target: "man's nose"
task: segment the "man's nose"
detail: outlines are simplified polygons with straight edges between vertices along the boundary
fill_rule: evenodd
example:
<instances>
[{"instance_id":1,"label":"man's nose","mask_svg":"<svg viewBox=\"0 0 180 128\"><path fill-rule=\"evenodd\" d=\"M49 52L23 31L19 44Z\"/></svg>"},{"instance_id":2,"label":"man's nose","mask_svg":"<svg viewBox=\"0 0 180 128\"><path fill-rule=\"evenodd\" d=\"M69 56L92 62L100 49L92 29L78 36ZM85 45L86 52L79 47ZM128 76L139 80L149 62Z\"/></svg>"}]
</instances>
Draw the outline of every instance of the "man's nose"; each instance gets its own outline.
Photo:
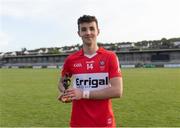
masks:
<instances>
[{"instance_id":1,"label":"man's nose","mask_svg":"<svg viewBox=\"0 0 180 128\"><path fill-rule=\"evenodd\" d=\"M86 34L90 34L91 32L88 28L86 31Z\"/></svg>"}]
</instances>

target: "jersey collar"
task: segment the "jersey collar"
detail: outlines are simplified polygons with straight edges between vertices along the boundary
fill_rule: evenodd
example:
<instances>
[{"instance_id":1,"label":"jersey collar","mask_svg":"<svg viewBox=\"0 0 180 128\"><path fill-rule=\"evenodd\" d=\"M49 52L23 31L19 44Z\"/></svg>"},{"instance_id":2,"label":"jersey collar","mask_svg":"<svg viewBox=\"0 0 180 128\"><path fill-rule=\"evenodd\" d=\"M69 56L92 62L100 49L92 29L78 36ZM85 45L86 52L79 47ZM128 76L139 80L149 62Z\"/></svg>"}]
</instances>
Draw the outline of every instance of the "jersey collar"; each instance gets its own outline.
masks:
<instances>
[{"instance_id":1,"label":"jersey collar","mask_svg":"<svg viewBox=\"0 0 180 128\"><path fill-rule=\"evenodd\" d=\"M103 53L104 50L106 50L102 47L98 47L100 48L97 50L97 53ZM80 53L80 55L84 56L84 53L83 48L81 48Z\"/></svg>"}]
</instances>

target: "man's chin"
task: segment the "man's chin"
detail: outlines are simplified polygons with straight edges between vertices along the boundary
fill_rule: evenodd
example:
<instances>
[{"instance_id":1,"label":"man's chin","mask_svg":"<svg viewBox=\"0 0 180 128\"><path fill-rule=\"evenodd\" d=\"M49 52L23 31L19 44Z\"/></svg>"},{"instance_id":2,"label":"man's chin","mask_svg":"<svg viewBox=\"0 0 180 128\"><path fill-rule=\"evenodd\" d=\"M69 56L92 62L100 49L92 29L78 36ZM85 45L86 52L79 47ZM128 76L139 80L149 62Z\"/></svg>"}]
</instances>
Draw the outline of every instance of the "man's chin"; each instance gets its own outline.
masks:
<instances>
[{"instance_id":1,"label":"man's chin","mask_svg":"<svg viewBox=\"0 0 180 128\"><path fill-rule=\"evenodd\" d=\"M88 45L88 46L93 44L93 41L91 40L88 40L84 41L84 44Z\"/></svg>"}]
</instances>

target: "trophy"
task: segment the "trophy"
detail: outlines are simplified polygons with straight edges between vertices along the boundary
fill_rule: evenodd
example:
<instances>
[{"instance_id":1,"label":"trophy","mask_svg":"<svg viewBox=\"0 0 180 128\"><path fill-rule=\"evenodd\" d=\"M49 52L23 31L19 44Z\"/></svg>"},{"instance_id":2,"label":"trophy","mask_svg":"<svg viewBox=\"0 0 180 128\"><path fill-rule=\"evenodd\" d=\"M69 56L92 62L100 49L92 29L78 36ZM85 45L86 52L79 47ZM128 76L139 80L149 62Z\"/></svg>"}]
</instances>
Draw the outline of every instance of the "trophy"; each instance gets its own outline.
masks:
<instances>
[{"instance_id":1,"label":"trophy","mask_svg":"<svg viewBox=\"0 0 180 128\"><path fill-rule=\"evenodd\" d=\"M69 75L67 74L65 74L64 79L63 77L62 83L66 91L68 89L71 83L71 80ZM68 103L72 101L71 98L67 97L66 96L65 98L63 93L59 98L59 100L63 102L64 103ZM65 92L65 91L64 90L64 92Z\"/></svg>"}]
</instances>

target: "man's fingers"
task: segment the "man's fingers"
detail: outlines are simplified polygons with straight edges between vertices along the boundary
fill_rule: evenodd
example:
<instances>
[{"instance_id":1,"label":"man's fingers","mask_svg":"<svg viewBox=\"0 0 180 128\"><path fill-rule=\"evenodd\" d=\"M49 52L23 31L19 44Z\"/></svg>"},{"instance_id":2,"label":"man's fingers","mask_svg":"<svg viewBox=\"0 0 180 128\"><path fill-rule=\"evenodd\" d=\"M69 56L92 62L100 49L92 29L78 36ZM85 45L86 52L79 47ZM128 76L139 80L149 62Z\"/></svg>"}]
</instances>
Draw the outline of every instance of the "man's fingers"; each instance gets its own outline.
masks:
<instances>
[{"instance_id":1,"label":"man's fingers","mask_svg":"<svg viewBox=\"0 0 180 128\"><path fill-rule=\"evenodd\" d=\"M64 91L66 92L73 92L75 90L70 88L66 90Z\"/></svg>"},{"instance_id":2,"label":"man's fingers","mask_svg":"<svg viewBox=\"0 0 180 128\"><path fill-rule=\"evenodd\" d=\"M58 98L58 100L64 103L68 103L72 102L72 98L62 95L61 94Z\"/></svg>"},{"instance_id":3,"label":"man's fingers","mask_svg":"<svg viewBox=\"0 0 180 128\"><path fill-rule=\"evenodd\" d=\"M62 94L65 90L65 88L61 86L59 86L59 90Z\"/></svg>"},{"instance_id":4,"label":"man's fingers","mask_svg":"<svg viewBox=\"0 0 180 128\"><path fill-rule=\"evenodd\" d=\"M64 93L65 98L66 97L69 97L70 98L75 96L76 95L72 92L70 93Z\"/></svg>"}]
</instances>

